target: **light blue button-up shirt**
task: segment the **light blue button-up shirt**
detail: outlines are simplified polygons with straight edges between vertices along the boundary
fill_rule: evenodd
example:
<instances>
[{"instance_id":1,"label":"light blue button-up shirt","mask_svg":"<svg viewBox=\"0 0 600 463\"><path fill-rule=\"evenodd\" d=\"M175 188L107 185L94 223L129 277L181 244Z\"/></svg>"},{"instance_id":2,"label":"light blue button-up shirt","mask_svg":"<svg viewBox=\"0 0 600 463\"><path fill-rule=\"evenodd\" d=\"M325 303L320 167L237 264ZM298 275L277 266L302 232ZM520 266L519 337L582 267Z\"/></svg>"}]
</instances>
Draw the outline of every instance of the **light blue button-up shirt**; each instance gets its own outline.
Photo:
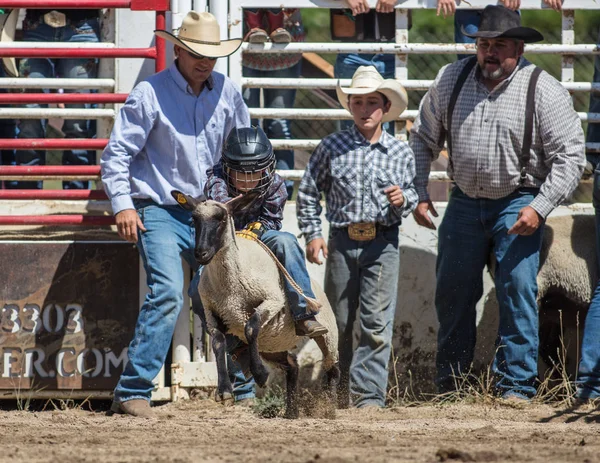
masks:
<instances>
[{"instance_id":1,"label":"light blue button-up shirt","mask_svg":"<svg viewBox=\"0 0 600 463\"><path fill-rule=\"evenodd\" d=\"M239 90L230 79L219 73L213 72L199 96L195 95L174 62L169 68L152 76L135 87L122 108L115 122L110 139L101 157L102 179L114 213L134 208L132 198L148 198L161 205L176 204L170 192L177 189L193 197L199 197L203 192L207 177L206 172L220 160L223 143L233 127L246 127L250 125L250 115Z\"/></svg>"}]
</instances>

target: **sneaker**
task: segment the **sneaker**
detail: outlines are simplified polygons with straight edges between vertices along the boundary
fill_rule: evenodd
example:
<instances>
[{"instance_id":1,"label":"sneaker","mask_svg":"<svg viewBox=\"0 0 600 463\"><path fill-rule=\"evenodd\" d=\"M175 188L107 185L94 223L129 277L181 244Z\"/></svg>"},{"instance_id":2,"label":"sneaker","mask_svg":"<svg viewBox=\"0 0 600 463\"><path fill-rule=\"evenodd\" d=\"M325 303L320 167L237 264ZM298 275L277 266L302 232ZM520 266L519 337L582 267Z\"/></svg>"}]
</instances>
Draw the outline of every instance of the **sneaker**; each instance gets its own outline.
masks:
<instances>
[{"instance_id":1,"label":"sneaker","mask_svg":"<svg viewBox=\"0 0 600 463\"><path fill-rule=\"evenodd\" d=\"M111 414L124 414L147 419L151 419L155 417L153 410L152 410L148 401L144 399L134 399L123 402L117 402L113 401L112 405L110 410Z\"/></svg>"},{"instance_id":2,"label":"sneaker","mask_svg":"<svg viewBox=\"0 0 600 463\"><path fill-rule=\"evenodd\" d=\"M296 321L295 326L295 332L297 336L306 336L310 338L314 338L326 334L329 330L321 324L313 317L302 320Z\"/></svg>"},{"instance_id":3,"label":"sneaker","mask_svg":"<svg viewBox=\"0 0 600 463\"><path fill-rule=\"evenodd\" d=\"M269 37L264 29L258 28L252 28L247 34L244 38L244 41L251 43L258 43L262 44L268 41Z\"/></svg>"},{"instance_id":4,"label":"sneaker","mask_svg":"<svg viewBox=\"0 0 600 463\"><path fill-rule=\"evenodd\" d=\"M271 41L275 43L290 43L293 39L290 33L284 28L280 27L273 31L270 36Z\"/></svg>"}]
</instances>

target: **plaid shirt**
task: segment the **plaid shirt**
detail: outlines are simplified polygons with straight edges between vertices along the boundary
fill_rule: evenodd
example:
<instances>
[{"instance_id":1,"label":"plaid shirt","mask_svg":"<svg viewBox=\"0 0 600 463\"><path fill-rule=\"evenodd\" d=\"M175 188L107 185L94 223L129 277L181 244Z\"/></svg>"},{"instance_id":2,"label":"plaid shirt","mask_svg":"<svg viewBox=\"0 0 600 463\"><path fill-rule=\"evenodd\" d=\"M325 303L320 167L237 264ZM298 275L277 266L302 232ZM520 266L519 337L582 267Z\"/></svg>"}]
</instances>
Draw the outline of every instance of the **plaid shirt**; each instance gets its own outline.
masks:
<instances>
[{"instance_id":1,"label":"plaid shirt","mask_svg":"<svg viewBox=\"0 0 600 463\"><path fill-rule=\"evenodd\" d=\"M371 144L358 130L355 125L351 129L335 133L323 139L312 155L300 185L297 201L297 212L299 228L308 242L322 236L320 215L322 208L320 204L321 192L324 191L327 205L326 216L332 227L344 227L354 223L366 222L377 223L388 226L397 224L412 211L418 202L418 198L413 182L415 175L415 163L413 154L408 144L398 140L384 131L377 143ZM402 189L405 201L401 207L391 206L383 190L396 184Z\"/></svg>"},{"instance_id":2,"label":"plaid shirt","mask_svg":"<svg viewBox=\"0 0 600 463\"><path fill-rule=\"evenodd\" d=\"M282 227L283 211L287 197L287 190L283 179L276 173L274 173L274 178L265 196L259 201L254 202L244 215L234 217L234 221L236 230L240 230L250 223L257 221L262 223L268 230L280 230ZM232 199L229 193L227 183L224 177L222 167L219 163L207 171L208 178L205 187L205 194L208 198L219 202L224 203Z\"/></svg>"},{"instance_id":3,"label":"plaid shirt","mask_svg":"<svg viewBox=\"0 0 600 463\"><path fill-rule=\"evenodd\" d=\"M453 117L452 138L452 165L448 169L448 174L468 197L496 199L507 196L520 187L520 157L524 135L524 118L529 78L535 67L522 57L514 73L490 92L481 81L479 66L475 66L466 80L456 103ZM578 184L585 163L584 152L585 148L582 128L568 92L549 73L541 72L536 89L534 119L530 162L526 169L527 177L523 186L541 188L531 205L542 217L546 217L556 206L569 197ZM427 185L431 162L437 158L443 147L449 101L459 74L467 59L442 67L431 87L421 102L419 114L411 130L410 144L415 154L417 165L416 187L420 200L428 200Z\"/></svg>"}]
</instances>

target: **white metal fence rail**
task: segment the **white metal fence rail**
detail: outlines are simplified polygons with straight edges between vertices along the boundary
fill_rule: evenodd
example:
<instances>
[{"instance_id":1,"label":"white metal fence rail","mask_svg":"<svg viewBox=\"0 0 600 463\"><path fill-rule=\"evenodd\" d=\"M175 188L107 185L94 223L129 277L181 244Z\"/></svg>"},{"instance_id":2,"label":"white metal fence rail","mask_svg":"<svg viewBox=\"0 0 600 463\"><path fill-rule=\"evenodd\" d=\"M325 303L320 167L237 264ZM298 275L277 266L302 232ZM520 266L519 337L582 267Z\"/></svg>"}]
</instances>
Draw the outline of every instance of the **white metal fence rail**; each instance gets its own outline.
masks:
<instances>
[{"instance_id":1,"label":"white metal fence rail","mask_svg":"<svg viewBox=\"0 0 600 463\"><path fill-rule=\"evenodd\" d=\"M396 76L408 91L425 90L431 85L432 80L408 80L408 61L411 54L442 54L475 53L474 45L427 43L410 43L410 34L408 30L408 10L435 9L438 0L408 0L396 6L396 43L344 43L326 42L322 43L258 44L244 43L241 50L229 58L229 76L242 87L271 88L333 89L337 83L337 79L301 79L247 78L242 76L241 53L292 53L305 52L328 53L383 53L394 54L396 58ZM534 44L525 46L526 53L539 54L558 54L562 55L561 70L561 82L571 92L600 92L600 84L574 81L574 55L597 55L600 51L596 44L574 44L575 10L600 9L595 0L564 0L563 5L562 17L561 44ZM250 108L251 116L258 118L316 119L350 119L349 113L344 110L305 109L291 108L282 109ZM243 9L252 7L269 8L282 8L281 2L276 0L230 0L230 37L241 37L243 30ZM336 0L290 0L285 3L285 8L344 8L345 2ZM274 146L313 150L319 140L304 139L292 143L288 140L274 140ZM523 0L520 9L534 9L547 8L541 1ZM579 113L580 120L592 123L600 123L600 113ZM490 2L477 0L465 5L461 4L457 8L482 9ZM411 120L416 116L416 110L406 110L398 120ZM598 150L598 144L587 144L588 151ZM375 7L376 0L369 0L370 6ZM344 80L343 85L350 81Z\"/></svg>"}]
</instances>

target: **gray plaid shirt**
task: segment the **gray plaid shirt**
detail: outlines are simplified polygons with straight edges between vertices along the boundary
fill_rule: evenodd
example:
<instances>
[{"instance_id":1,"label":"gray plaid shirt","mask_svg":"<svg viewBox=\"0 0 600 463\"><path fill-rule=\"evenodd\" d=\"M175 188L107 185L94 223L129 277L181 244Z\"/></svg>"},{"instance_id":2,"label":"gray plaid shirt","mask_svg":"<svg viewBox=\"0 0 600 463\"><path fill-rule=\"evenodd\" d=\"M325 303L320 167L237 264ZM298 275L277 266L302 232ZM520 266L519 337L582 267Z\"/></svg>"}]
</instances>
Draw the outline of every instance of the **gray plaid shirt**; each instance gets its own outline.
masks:
<instances>
[{"instance_id":1,"label":"gray plaid shirt","mask_svg":"<svg viewBox=\"0 0 600 463\"><path fill-rule=\"evenodd\" d=\"M468 197L496 199L507 196L519 188L520 168L519 158L523 144L527 88L530 76L535 67L522 57L513 74L490 92L480 80L479 65L475 66L467 78L455 106L452 124L452 165L448 169L448 174ZM545 218L553 209L570 196L578 184L585 164L585 148L583 130L568 93L549 73L541 72L536 89L534 119L530 162L526 170L527 176L524 186L541 188L530 206ZM467 60L461 60L442 68L420 105L419 114L411 130L410 144L415 154L417 166L416 188L421 202L429 198L426 190L431 162L437 158L443 147L449 101L459 74Z\"/></svg>"},{"instance_id":2,"label":"gray plaid shirt","mask_svg":"<svg viewBox=\"0 0 600 463\"><path fill-rule=\"evenodd\" d=\"M322 208L320 204L321 192L325 192L327 208L326 216L332 227L344 227L354 223L366 222L377 223L388 226L397 224L415 208L419 198L414 187L415 165L413 153L407 143L398 140L384 131L377 143L371 144L357 129L355 125L348 130L337 132L324 138L313 153L301 182L297 199L297 214L299 227L308 242L322 236L320 215ZM387 187L397 185L402 189L405 200L401 207L395 207L390 204L384 191Z\"/></svg>"}]
</instances>

